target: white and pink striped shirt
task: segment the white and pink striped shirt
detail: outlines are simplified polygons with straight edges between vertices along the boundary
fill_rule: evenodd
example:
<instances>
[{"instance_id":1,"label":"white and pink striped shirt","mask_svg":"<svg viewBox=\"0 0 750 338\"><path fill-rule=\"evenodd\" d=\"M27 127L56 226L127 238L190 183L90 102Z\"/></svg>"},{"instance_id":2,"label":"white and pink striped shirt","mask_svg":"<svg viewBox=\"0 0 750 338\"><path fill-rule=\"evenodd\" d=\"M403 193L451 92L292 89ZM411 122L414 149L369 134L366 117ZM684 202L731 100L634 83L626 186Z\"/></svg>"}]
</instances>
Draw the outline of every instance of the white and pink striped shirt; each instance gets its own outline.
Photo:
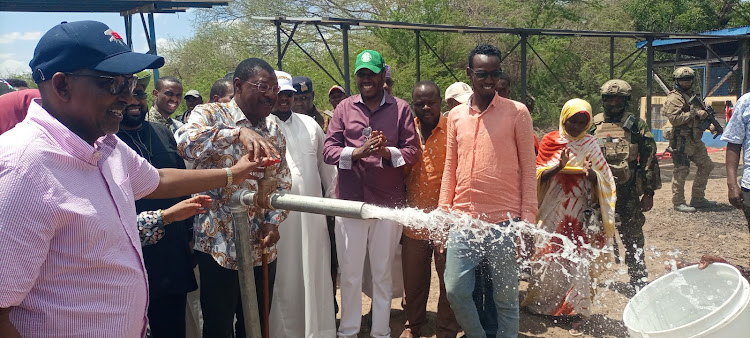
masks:
<instances>
[{"instance_id":1,"label":"white and pink striped shirt","mask_svg":"<svg viewBox=\"0 0 750 338\"><path fill-rule=\"evenodd\" d=\"M148 286L136 224L135 200L150 194L159 184L158 171L114 135L107 135L99 139L93 147L80 138L42 108L37 100L30 107L26 119L11 130L0 136L0 308L11 307L10 320L24 337L139 337L144 335L147 321Z\"/></svg>"}]
</instances>

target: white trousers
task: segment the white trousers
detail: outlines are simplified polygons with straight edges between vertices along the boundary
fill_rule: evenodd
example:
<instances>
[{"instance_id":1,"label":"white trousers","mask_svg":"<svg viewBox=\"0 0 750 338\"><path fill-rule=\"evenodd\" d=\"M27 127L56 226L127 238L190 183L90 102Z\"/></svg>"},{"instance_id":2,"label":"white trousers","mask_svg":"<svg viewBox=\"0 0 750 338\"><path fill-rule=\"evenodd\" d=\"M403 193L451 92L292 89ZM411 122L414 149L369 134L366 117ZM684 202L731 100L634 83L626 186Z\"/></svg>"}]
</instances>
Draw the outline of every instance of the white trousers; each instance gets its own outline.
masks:
<instances>
[{"instance_id":1,"label":"white trousers","mask_svg":"<svg viewBox=\"0 0 750 338\"><path fill-rule=\"evenodd\" d=\"M335 233L340 276L341 302L341 319L337 333L338 337L356 337L360 330L362 311L362 286L365 256L369 254L373 288L372 307L372 320L371 337L390 337L390 328L389 324L392 293L392 264L401 235L402 227L399 223L387 220L362 220L336 217Z\"/></svg>"}]
</instances>

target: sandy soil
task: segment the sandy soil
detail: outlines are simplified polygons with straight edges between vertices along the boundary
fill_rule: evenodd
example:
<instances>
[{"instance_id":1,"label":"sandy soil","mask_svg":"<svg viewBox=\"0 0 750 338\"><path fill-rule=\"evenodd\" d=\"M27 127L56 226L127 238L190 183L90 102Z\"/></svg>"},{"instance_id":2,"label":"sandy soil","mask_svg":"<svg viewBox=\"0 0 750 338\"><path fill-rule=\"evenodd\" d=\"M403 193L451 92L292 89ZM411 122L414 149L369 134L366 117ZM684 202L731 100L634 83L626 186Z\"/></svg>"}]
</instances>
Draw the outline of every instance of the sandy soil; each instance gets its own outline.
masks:
<instances>
[{"instance_id":1,"label":"sandy soil","mask_svg":"<svg viewBox=\"0 0 750 338\"><path fill-rule=\"evenodd\" d=\"M721 204L712 210L705 210L692 214L679 213L672 209L671 196L671 182L673 165L670 160L661 161L662 189L656 192L653 210L646 214L647 220L644 231L646 237L647 263L650 280L654 280L665 274L665 261L676 258L694 262L703 254L715 254L737 264L746 265L750 262L750 235L743 213L728 204L723 150L710 154L715 166L710 178L705 197ZM628 301L626 286L629 279L624 263L603 274L602 279L614 281L608 285L600 284L594 301L593 314L582 328L585 337L627 337L627 331L622 321L622 313ZM570 321L533 315L522 310L520 316L520 337L569 337ZM430 297L427 310L429 323L422 334L427 337L434 337L438 289L434 266ZM400 304L400 299L394 299L391 312L391 328L393 337L398 337L404 328L405 316ZM369 320L365 316L359 337L369 337ZM693 166L685 188L688 200L695 168ZM363 314L370 309L370 299L363 295ZM525 295L526 283L521 282L520 298ZM660 144L660 148L664 148L666 144Z\"/></svg>"}]
</instances>

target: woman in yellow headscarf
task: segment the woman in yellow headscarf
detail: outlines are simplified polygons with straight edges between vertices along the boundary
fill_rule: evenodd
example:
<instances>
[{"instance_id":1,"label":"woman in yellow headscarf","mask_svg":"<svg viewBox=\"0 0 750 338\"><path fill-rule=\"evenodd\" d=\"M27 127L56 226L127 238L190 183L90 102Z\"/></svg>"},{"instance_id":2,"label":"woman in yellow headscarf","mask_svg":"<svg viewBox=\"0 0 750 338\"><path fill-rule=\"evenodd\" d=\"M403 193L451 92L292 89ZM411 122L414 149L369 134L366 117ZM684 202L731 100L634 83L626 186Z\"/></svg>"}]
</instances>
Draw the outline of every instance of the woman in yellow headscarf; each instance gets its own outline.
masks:
<instances>
[{"instance_id":1,"label":"woman in yellow headscarf","mask_svg":"<svg viewBox=\"0 0 750 338\"><path fill-rule=\"evenodd\" d=\"M521 305L533 313L555 316L586 316L590 314L593 295L591 288L595 262L594 249L602 249L613 236L615 217L615 182L596 138L587 133L593 122L590 103L580 99L571 99L564 106L561 113L559 130L546 134L540 144L537 159L538 196L539 200L538 227L548 233L559 237L536 235L535 250L532 260L532 272L526 297ZM562 242L573 242L576 248L566 247ZM578 335L577 321L571 333ZM601 213L601 221L597 220L599 212L589 213L598 209ZM563 241L562 235L570 241Z\"/></svg>"}]
</instances>

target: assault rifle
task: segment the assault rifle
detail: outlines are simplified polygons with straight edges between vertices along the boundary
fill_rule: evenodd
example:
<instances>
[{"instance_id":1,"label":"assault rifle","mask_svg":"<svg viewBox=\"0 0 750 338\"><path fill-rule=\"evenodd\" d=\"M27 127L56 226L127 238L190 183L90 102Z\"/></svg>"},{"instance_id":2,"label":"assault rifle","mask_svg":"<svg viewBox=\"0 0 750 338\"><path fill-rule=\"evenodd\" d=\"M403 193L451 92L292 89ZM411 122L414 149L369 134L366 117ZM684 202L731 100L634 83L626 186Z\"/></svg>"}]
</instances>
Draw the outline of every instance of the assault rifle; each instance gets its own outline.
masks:
<instances>
[{"instance_id":1,"label":"assault rifle","mask_svg":"<svg viewBox=\"0 0 750 338\"><path fill-rule=\"evenodd\" d=\"M705 120L703 120L700 126L702 131L703 130L709 129L712 125L715 129L711 131L714 139L723 133L723 128L720 123L716 120L715 116L715 112L711 106L707 107L703 101L698 95L694 95L689 99L684 93L680 92L685 100L689 103L694 103L707 112L708 116ZM657 73L653 73L653 78L666 94L668 95L670 91L669 89Z\"/></svg>"},{"instance_id":2,"label":"assault rifle","mask_svg":"<svg viewBox=\"0 0 750 338\"><path fill-rule=\"evenodd\" d=\"M700 126L701 130L705 130L710 128L711 126L715 127L711 130L714 140L723 133L724 129L718 121L717 121L715 116L716 114L712 106L706 106L702 99L697 95L693 95L688 102L698 105L702 109L706 111L708 115L707 118L702 121Z\"/></svg>"}]
</instances>

